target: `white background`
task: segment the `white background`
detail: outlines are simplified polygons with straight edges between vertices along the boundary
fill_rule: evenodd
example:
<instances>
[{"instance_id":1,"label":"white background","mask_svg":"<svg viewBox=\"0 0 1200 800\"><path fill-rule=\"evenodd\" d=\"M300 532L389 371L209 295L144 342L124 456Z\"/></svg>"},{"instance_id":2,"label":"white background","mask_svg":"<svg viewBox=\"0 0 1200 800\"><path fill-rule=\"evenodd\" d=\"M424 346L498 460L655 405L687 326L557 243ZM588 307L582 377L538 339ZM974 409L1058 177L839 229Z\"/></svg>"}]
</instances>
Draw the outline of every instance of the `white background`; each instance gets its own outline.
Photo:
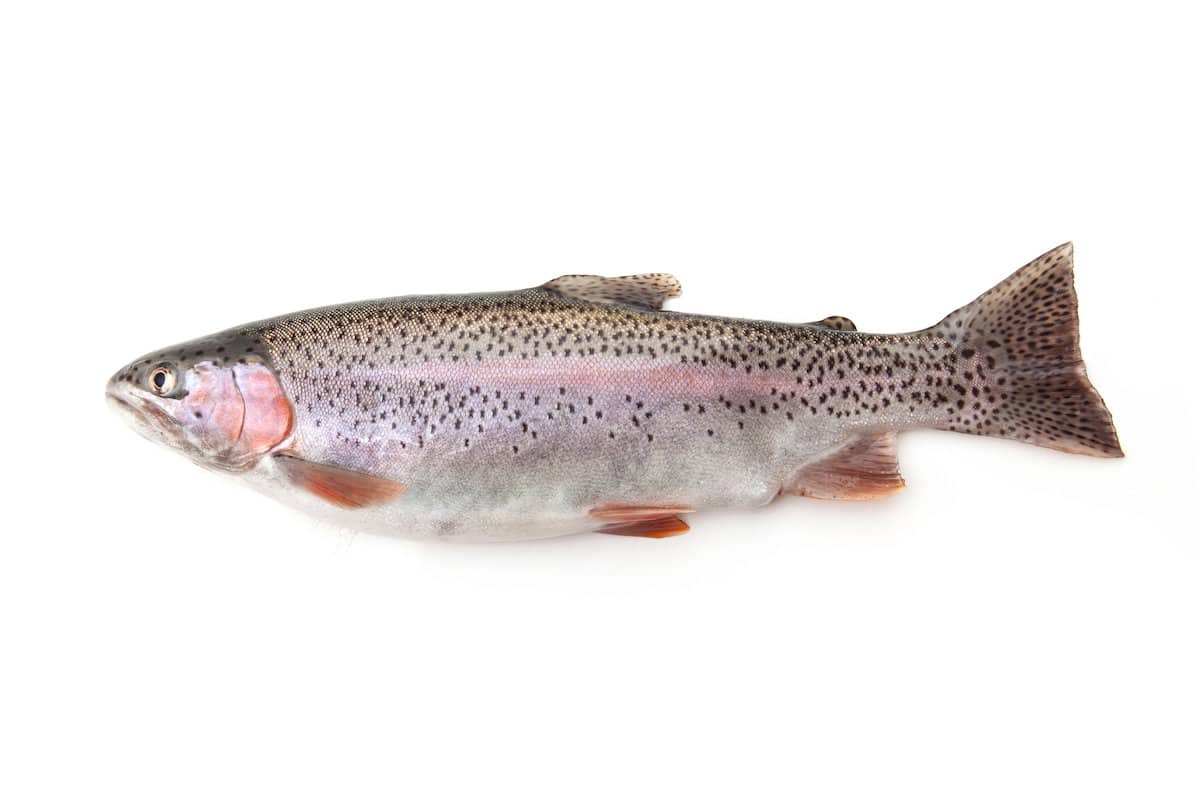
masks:
<instances>
[{"instance_id":1,"label":"white background","mask_svg":"<svg viewBox=\"0 0 1200 800\"><path fill-rule=\"evenodd\" d=\"M4 274L4 518L0 554L0 794L13 798L414 797L1196 797L1200 790L1196 389L1198 153L1196 25L1179 4L1019 3L985 4L607 3L69 3L7 2L0 13L0 261ZM674 309L798 322L843 313L871 331L923 328L1062 240L1075 239L1084 354L1119 428L1128 459L1095 461L1002 441L929 432L901 438L906 493L873 505L786 499L760 512L698 515L690 534L664 541L588 536L514 545L442 545L350 534L322 526L138 438L104 408L103 382L123 362L157 347L281 311L381 295L518 288L567 272L673 271L686 287Z\"/></svg>"}]
</instances>

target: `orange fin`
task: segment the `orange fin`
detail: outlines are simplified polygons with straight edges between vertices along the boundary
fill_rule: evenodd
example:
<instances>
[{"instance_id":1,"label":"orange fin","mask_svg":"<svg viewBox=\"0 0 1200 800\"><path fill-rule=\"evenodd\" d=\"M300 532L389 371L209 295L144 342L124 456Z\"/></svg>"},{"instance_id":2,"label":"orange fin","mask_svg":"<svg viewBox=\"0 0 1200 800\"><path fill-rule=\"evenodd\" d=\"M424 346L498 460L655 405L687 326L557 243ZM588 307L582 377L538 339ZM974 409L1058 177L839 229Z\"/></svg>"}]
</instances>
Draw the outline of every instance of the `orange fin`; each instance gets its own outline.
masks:
<instances>
[{"instance_id":1,"label":"orange fin","mask_svg":"<svg viewBox=\"0 0 1200 800\"><path fill-rule=\"evenodd\" d=\"M604 523L595 531L606 534L655 538L666 538L689 531L689 526L676 515L689 512L693 509L680 506L627 506L614 504L596 507L588 515Z\"/></svg>"},{"instance_id":2,"label":"orange fin","mask_svg":"<svg viewBox=\"0 0 1200 800\"><path fill-rule=\"evenodd\" d=\"M294 485L342 508L355 509L382 504L403 494L406 487L400 482L328 465L308 461L292 456L280 454L275 456L276 463Z\"/></svg>"},{"instance_id":3,"label":"orange fin","mask_svg":"<svg viewBox=\"0 0 1200 800\"><path fill-rule=\"evenodd\" d=\"M895 432L887 432L860 437L822 460L802 468L787 493L821 499L864 500L884 497L904 489L905 483L899 472Z\"/></svg>"}]
</instances>

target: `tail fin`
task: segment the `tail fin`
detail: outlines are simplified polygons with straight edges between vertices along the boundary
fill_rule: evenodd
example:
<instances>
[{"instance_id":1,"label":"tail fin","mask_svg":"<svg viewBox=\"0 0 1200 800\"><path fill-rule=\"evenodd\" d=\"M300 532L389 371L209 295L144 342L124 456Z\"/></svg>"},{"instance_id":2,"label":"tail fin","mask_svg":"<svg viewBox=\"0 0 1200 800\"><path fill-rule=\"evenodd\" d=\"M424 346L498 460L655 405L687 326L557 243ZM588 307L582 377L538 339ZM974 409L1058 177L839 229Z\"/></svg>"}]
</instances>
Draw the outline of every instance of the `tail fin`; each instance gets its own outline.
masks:
<instances>
[{"instance_id":1,"label":"tail fin","mask_svg":"<svg viewBox=\"0 0 1200 800\"><path fill-rule=\"evenodd\" d=\"M1073 246L1068 242L1039 257L970 304L954 312L928 331L951 341L956 349L957 363L970 381L972 370L984 385L984 411L972 413L971 403L940 428L1015 439L1067 452L1104 457L1122 457L1123 453L1109 413L1101 397L1089 381L1079 347L1077 300L1073 282Z\"/></svg>"}]
</instances>

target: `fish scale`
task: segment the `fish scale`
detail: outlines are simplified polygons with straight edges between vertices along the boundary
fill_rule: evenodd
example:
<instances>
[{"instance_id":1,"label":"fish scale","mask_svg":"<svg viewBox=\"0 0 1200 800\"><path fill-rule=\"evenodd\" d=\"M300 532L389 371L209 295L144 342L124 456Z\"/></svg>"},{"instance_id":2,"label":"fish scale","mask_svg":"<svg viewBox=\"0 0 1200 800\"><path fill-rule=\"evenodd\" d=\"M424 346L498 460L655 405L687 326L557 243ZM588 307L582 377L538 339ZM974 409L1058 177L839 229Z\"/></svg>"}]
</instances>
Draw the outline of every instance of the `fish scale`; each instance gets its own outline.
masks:
<instances>
[{"instance_id":1,"label":"fish scale","mask_svg":"<svg viewBox=\"0 0 1200 800\"><path fill-rule=\"evenodd\" d=\"M928 329L902 334L863 334L844 316L797 325L662 311L663 301L680 293L678 281L665 273L615 278L569 274L532 289L477 295L405 297L335 306L274 318L152 354L117 372L108 394L137 418L139 404L159 409L156 417L136 421L144 433L173 443L203 465L236 473L263 491L349 527L414 535L493 539L531 538L590 530L657 537L687 530L678 515L709 507L762 505L785 493L840 499L878 498L904 487L894 455L897 432L928 428L1013 438L1072 452L1113 457L1121 452L1107 409L1087 380L1079 350L1071 247L1066 244L1029 263L1002 284ZM274 415L286 403L287 433L248 464L242 445L237 462L212 451L213 436L156 429L189 395L158 397L145 383L157 368L197 385L196 368L218 371L239 366L275 380ZM246 419L258 420L239 381L225 381L240 393Z\"/></svg>"}]
</instances>

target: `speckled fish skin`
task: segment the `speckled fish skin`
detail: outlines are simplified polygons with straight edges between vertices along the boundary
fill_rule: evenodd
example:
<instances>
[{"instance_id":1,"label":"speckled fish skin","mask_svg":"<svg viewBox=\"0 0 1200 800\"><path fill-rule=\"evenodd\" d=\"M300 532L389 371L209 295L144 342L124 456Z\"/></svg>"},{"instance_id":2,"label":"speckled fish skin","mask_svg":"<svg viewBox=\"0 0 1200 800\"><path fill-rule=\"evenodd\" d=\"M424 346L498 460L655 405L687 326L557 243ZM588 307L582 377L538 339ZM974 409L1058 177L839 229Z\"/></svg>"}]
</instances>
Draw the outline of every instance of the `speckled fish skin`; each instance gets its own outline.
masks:
<instances>
[{"instance_id":1,"label":"speckled fish skin","mask_svg":"<svg viewBox=\"0 0 1200 800\"><path fill-rule=\"evenodd\" d=\"M679 287L671 276L565 276L540 287L505 293L397 298L328 307L274 318L152 353L117 371L107 395L145 435L180 449L204 466L231 472L295 506L351 528L418 536L498 540L533 538L588 531L659 536L686 530L678 515L707 508L762 506L784 493L839 499L873 499L903 488L894 450L896 432L925 428L1007 437L1074 453L1112 457L1122 454L1107 408L1086 377L1080 352L1070 244L1054 249L933 327L905 334L861 334L843 317L805 325L704 317L658 309ZM215 434L208 418L228 408Z\"/></svg>"}]
</instances>

